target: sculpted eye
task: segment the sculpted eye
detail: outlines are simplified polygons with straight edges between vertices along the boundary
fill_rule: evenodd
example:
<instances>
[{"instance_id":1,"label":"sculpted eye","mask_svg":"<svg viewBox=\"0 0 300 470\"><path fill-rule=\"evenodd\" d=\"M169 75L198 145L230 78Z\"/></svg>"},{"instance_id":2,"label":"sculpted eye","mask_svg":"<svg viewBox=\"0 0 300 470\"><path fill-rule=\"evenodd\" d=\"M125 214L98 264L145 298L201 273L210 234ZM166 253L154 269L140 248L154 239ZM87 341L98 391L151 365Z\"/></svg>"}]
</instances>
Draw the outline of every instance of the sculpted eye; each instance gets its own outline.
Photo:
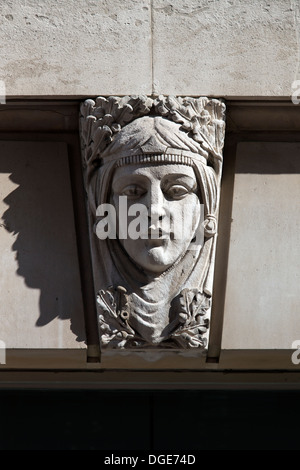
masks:
<instances>
[{"instance_id":1,"label":"sculpted eye","mask_svg":"<svg viewBox=\"0 0 300 470\"><path fill-rule=\"evenodd\" d=\"M140 197L144 194L145 194L146 190L142 187L138 185L134 184L130 185L129 185L122 189L121 194L122 195L126 196L131 199L136 199Z\"/></svg>"},{"instance_id":2,"label":"sculpted eye","mask_svg":"<svg viewBox=\"0 0 300 470\"><path fill-rule=\"evenodd\" d=\"M174 199L180 199L184 197L191 192L190 191L190 190L184 186L182 185L172 185L166 190L165 191L166 196L171 198Z\"/></svg>"}]
</instances>

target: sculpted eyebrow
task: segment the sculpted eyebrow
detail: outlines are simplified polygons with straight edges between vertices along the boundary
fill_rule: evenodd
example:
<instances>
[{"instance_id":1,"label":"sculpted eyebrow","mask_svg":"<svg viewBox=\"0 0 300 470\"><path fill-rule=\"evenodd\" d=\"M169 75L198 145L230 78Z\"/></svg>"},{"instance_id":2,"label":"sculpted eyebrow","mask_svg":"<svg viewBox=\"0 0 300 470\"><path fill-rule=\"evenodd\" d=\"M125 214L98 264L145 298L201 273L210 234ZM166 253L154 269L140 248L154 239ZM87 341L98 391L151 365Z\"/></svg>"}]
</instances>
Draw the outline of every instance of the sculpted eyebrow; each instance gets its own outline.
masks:
<instances>
[{"instance_id":1,"label":"sculpted eyebrow","mask_svg":"<svg viewBox=\"0 0 300 470\"><path fill-rule=\"evenodd\" d=\"M169 174L171 175L167 175L163 180L163 184L167 184L172 183L179 181L183 181L182 182L187 184L193 188L197 186L197 182L196 179L188 175L182 174Z\"/></svg>"},{"instance_id":2,"label":"sculpted eyebrow","mask_svg":"<svg viewBox=\"0 0 300 470\"><path fill-rule=\"evenodd\" d=\"M183 173L171 173L167 175L166 174L165 178L175 179L182 178L187 178L192 179L194 178L189 175L187 175Z\"/></svg>"},{"instance_id":3,"label":"sculpted eyebrow","mask_svg":"<svg viewBox=\"0 0 300 470\"><path fill-rule=\"evenodd\" d=\"M113 180L112 185L112 189L115 190L119 190L129 185L133 184L142 183L145 181L145 177L141 175L133 175L127 176L121 176L118 178Z\"/></svg>"}]
</instances>

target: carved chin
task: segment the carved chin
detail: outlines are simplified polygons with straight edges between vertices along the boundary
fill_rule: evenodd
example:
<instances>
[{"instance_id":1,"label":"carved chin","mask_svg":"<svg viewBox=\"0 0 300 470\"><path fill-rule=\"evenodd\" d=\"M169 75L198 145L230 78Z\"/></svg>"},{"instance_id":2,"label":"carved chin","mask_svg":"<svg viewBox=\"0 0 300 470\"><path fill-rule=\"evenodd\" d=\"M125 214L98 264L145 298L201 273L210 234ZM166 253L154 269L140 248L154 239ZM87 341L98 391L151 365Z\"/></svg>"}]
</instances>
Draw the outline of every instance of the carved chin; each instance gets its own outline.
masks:
<instances>
[{"instance_id":1,"label":"carved chin","mask_svg":"<svg viewBox=\"0 0 300 470\"><path fill-rule=\"evenodd\" d=\"M166 250L161 247L155 247L144 251L143 253L139 252L139 256L134 256L129 255L132 260L137 266L150 274L151 273L156 274L160 274L167 270L174 262L172 261L170 262L167 255Z\"/></svg>"},{"instance_id":2,"label":"carved chin","mask_svg":"<svg viewBox=\"0 0 300 470\"><path fill-rule=\"evenodd\" d=\"M156 239L151 240L135 240L134 244L130 241L124 240L123 245L124 249L137 266L150 273L161 274L173 265L187 250L190 242L185 240L185 242L167 239Z\"/></svg>"},{"instance_id":3,"label":"carved chin","mask_svg":"<svg viewBox=\"0 0 300 470\"><path fill-rule=\"evenodd\" d=\"M163 245L158 247L153 247L148 250L147 255L147 262L146 269L152 272L157 273L161 273L168 269L173 263L173 262L169 260L169 257L166 249Z\"/></svg>"}]
</instances>

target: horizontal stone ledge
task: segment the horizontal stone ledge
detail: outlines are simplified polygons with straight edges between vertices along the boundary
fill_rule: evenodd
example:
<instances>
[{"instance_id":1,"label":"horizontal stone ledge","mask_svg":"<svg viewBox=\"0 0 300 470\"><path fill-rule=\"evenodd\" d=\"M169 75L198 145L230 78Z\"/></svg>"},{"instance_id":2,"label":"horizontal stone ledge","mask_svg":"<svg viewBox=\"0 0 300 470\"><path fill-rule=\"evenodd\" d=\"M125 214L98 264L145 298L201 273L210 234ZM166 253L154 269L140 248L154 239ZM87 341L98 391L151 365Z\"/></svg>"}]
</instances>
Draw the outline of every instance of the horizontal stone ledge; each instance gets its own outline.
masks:
<instances>
[{"instance_id":1,"label":"horizontal stone ledge","mask_svg":"<svg viewBox=\"0 0 300 470\"><path fill-rule=\"evenodd\" d=\"M124 371L120 370L112 371L103 370L51 371L32 370L28 371L11 371L0 370L0 390L15 389L30 390L34 389L67 390L137 390L143 391L154 390L255 390L282 390L286 391L295 390L300 391L300 371L273 371L269 370L263 371L177 371Z\"/></svg>"},{"instance_id":2,"label":"horizontal stone ledge","mask_svg":"<svg viewBox=\"0 0 300 470\"><path fill-rule=\"evenodd\" d=\"M78 131L79 106L86 97L67 100L63 98L61 100L56 97L38 100L36 96L25 99L7 99L7 103L0 105L0 132L13 131L24 132L28 131L41 132L49 130L54 131ZM300 105L294 105L289 98L286 98L269 100L265 98L259 99L255 98L251 99L247 99L244 97L239 97L235 99L229 98L225 99L227 108L226 117L226 133L239 131L240 132L257 130L260 131L300 131Z\"/></svg>"},{"instance_id":3,"label":"horizontal stone ledge","mask_svg":"<svg viewBox=\"0 0 300 470\"><path fill-rule=\"evenodd\" d=\"M87 360L87 349L85 347L80 349L7 349L5 352L5 364L0 364L0 376L3 371L13 369L39 369L44 370L53 369L51 370L60 369L75 369L86 368Z\"/></svg>"},{"instance_id":4,"label":"horizontal stone ledge","mask_svg":"<svg viewBox=\"0 0 300 470\"><path fill-rule=\"evenodd\" d=\"M6 354L6 364L0 364L0 378L9 371L17 370L24 371L37 370L44 371L67 370L92 372L113 373L118 371L122 374L127 374L129 378L131 371L135 378L137 373L153 375L164 371L168 374L195 374L200 373L201 381L205 374L252 373L263 374L292 372L298 374L300 387L300 364L293 364L292 359L293 350L279 350L274 349L264 350L221 350L219 362L211 362L203 352L196 350L145 350L141 351L123 350L110 350L102 351L100 362L89 362L88 351L85 347L77 350L73 349L7 349ZM96 380L96 375L91 376Z\"/></svg>"}]
</instances>

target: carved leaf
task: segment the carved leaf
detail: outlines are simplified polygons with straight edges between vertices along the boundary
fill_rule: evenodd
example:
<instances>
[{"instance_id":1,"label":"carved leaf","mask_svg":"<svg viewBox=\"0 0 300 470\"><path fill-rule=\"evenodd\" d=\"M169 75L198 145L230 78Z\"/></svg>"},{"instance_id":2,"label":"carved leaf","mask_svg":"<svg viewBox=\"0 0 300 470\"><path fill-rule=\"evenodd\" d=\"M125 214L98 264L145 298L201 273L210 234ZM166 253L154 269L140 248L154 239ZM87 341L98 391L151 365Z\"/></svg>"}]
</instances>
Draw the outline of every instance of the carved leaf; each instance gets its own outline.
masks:
<instances>
[{"instance_id":1,"label":"carved leaf","mask_svg":"<svg viewBox=\"0 0 300 470\"><path fill-rule=\"evenodd\" d=\"M135 332L128 323L125 313L128 307L125 295L126 290L119 286L117 289L111 288L105 291L104 290L100 290L97 296L97 302L100 308L99 321L99 328L101 332L101 338L102 346L104 347L108 345L111 347L121 348L125 347L128 341L132 341L135 337Z\"/></svg>"},{"instance_id":2,"label":"carved leaf","mask_svg":"<svg viewBox=\"0 0 300 470\"><path fill-rule=\"evenodd\" d=\"M182 125L185 130L193 134L193 138L204 146L207 146L207 150L213 153L216 158L222 160L221 152L224 144L224 130L225 124L224 120L225 110L225 105L221 100L210 99L206 97L195 98L189 97L184 97L164 96L160 95L154 102L154 107L157 113Z\"/></svg>"},{"instance_id":3,"label":"carved leaf","mask_svg":"<svg viewBox=\"0 0 300 470\"><path fill-rule=\"evenodd\" d=\"M116 316L116 304L114 298L112 294L109 290L103 291L105 290L100 290L97 296L97 302L100 306L104 312L108 312L109 313L114 317Z\"/></svg>"},{"instance_id":4,"label":"carved leaf","mask_svg":"<svg viewBox=\"0 0 300 470\"><path fill-rule=\"evenodd\" d=\"M206 345L207 340L203 336L207 331L209 323L208 319L203 318L209 309L210 303L210 299L204 294L203 294L196 289L183 289L180 294L179 299L180 310L179 317L180 324L177 329L173 332L172 337L179 346L185 348L198 347L203 349Z\"/></svg>"},{"instance_id":5,"label":"carved leaf","mask_svg":"<svg viewBox=\"0 0 300 470\"><path fill-rule=\"evenodd\" d=\"M80 107L80 125L82 145L82 154L84 167L91 165L99 157L99 153L101 153L112 140L114 134L120 131L122 127L138 117L141 117L149 113L154 100L146 96L142 95L140 96L131 96L119 97L111 96L107 98L103 97L99 97L94 101L90 99L86 100Z\"/></svg>"}]
</instances>

